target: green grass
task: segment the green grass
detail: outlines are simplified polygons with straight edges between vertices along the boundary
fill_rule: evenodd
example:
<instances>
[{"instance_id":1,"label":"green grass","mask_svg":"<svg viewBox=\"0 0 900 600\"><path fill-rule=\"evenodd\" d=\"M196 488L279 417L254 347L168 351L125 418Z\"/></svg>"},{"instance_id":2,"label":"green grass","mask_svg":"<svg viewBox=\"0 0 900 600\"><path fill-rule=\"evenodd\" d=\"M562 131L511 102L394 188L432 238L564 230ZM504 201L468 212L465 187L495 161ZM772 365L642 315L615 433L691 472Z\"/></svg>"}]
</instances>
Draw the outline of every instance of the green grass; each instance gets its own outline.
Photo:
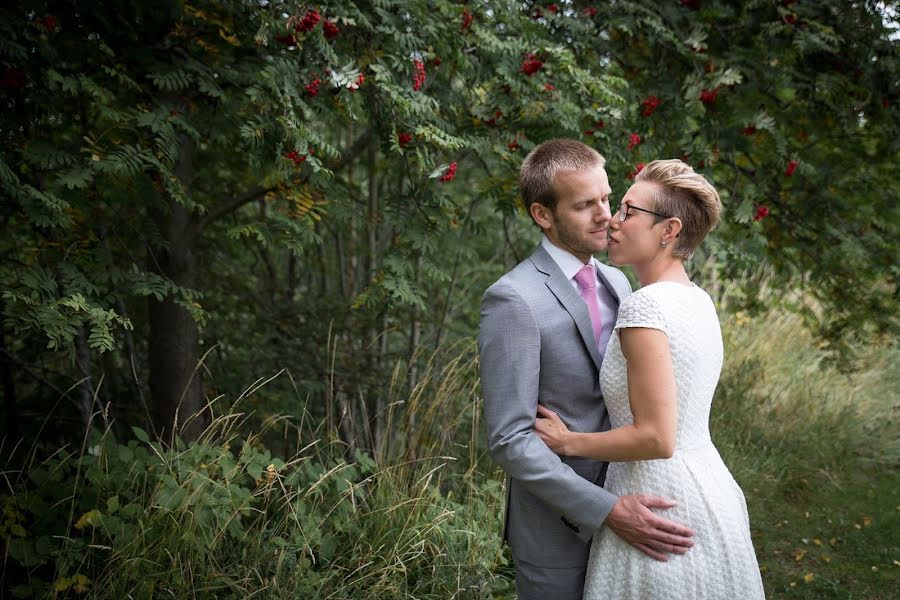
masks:
<instances>
[{"instance_id":1,"label":"green grass","mask_svg":"<svg viewBox=\"0 0 900 600\"><path fill-rule=\"evenodd\" d=\"M23 469L0 472L7 487L0 495L0 536L4 544L2 585L14 590L14 597L148 598L153 597L214 598L274 597L345 598L515 598L509 552L500 545L504 495L500 475L485 454L474 349L471 345L434 357L423 367L419 385L409 393L400 382L406 370L398 365L389 401L391 434L373 455L349 454L333 433L303 415L298 425L274 416L265 425L295 439L301 451L290 457L273 456L264 446L262 432L250 433L240 403L195 445L166 449L142 434L124 445L101 435L82 449L63 448L45 457L32 452ZM900 354L890 340L875 340L835 359L804 327L798 316L775 311L754 320L740 313L722 318L727 358L713 408L712 432L716 443L747 497L756 549L768 598L894 598L900 585L900 433L896 416L900 383Z\"/></svg>"},{"instance_id":2,"label":"green grass","mask_svg":"<svg viewBox=\"0 0 900 600\"><path fill-rule=\"evenodd\" d=\"M740 313L723 319L726 348L726 364L713 408L712 436L746 495L754 541L768 598L896 598L900 583L900 437L897 415L900 383L900 353L888 339L853 347L855 354L834 357L808 332L797 315L775 311L754 320Z\"/></svg>"},{"instance_id":3,"label":"green grass","mask_svg":"<svg viewBox=\"0 0 900 600\"><path fill-rule=\"evenodd\" d=\"M749 494L754 540L769 598L854 598L871 600L896 598L900 585L900 535L900 508L897 504L900 479L895 471L872 472L856 471L847 474L838 485L806 485L789 501L757 491Z\"/></svg>"}]
</instances>

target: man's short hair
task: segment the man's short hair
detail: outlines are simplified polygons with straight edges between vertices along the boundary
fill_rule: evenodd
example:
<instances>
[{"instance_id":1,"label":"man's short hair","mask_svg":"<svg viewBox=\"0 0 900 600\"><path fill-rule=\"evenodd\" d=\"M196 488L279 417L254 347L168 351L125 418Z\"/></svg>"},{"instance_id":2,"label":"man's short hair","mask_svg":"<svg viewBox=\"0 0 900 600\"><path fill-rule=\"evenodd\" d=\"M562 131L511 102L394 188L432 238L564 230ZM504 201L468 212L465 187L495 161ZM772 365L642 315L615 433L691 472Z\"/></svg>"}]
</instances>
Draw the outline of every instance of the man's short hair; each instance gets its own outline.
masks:
<instances>
[{"instance_id":1,"label":"man's short hair","mask_svg":"<svg viewBox=\"0 0 900 600\"><path fill-rule=\"evenodd\" d=\"M525 158L520 171L519 186L523 204L530 216L530 205L538 203L554 211L558 199L553 184L554 176L559 172L568 172L584 170L597 166L605 167L605 159L600 153L583 143L572 139L552 139L537 146Z\"/></svg>"}]
</instances>

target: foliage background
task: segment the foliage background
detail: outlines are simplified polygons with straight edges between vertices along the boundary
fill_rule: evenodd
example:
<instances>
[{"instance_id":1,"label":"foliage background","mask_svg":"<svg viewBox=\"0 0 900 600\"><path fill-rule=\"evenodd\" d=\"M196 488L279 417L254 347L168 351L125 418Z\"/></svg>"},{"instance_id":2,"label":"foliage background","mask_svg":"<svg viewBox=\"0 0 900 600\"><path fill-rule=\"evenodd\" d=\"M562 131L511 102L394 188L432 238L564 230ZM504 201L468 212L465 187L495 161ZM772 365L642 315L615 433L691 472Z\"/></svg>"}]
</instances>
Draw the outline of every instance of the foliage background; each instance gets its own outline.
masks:
<instances>
[{"instance_id":1,"label":"foliage background","mask_svg":"<svg viewBox=\"0 0 900 600\"><path fill-rule=\"evenodd\" d=\"M735 337L793 316L783 335L797 343L766 370L750 357L729 375L720 430L744 489L772 476L740 461L772 455L791 484L758 495L761 508L821 501L798 489L820 479L845 490L842 470L896 474L896 446L860 447L860 439L891 440L897 393L877 380L896 381L896 358L898 184L898 60L896 11L881 3L757 1L585 2L180 2L130 1L87 6L63 1L18 1L0 8L0 141L2 325L0 340L6 482L4 543L9 585L22 593L151 593L125 575L134 561L168 565L196 595L266 589L281 593L321 587L337 598L379 583L384 596L503 593L508 570L494 532L499 491L481 445L472 345L481 290L530 252L538 236L517 207L516 172L527 151L545 138L578 137L605 154L615 196L623 194L639 164L660 157L682 157L718 185L726 206L726 219L691 264L692 274L715 294ZM851 412L809 421L802 438L841 439L832 446L785 447L820 396L813 382L868 379L846 397L872 399L851 407L838 397L821 404ZM316 530L299 510L346 515L314 539L299 540L284 532ZM800 364L799 382L786 397L757 374ZM92 509L108 515L103 542L123 563L84 551L102 521L87 516ZM272 546L290 549L289 571L264 570ZM351 470L321 497L317 478L335 468ZM792 594L788 573L773 569L766 586ZM882 571L867 571L860 590L883 590ZM355 498L383 517L361 524ZM773 337L761 337L760 357L779 356ZM205 517L191 509L198 501L222 508ZM798 478L788 474L806 462L817 467ZM274 481L285 482L281 501L272 500ZM765 425L775 409L784 431ZM829 592L839 595L846 581L834 579ZM883 572L897 557L878 556ZM895 518L887 546L897 547ZM233 547L254 540L237 558ZM49 510L70 501L68 514Z\"/></svg>"}]
</instances>

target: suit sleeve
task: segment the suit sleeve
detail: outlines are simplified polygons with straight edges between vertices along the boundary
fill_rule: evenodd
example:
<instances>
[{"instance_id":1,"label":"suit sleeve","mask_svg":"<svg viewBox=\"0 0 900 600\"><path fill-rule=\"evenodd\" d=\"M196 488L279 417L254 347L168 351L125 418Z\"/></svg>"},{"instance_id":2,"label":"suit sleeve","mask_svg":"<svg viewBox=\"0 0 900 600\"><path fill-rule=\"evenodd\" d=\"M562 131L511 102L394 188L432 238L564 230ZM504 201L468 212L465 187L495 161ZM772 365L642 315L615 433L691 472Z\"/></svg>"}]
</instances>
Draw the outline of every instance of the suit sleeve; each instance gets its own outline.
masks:
<instances>
[{"instance_id":1,"label":"suit sleeve","mask_svg":"<svg viewBox=\"0 0 900 600\"><path fill-rule=\"evenodd\" d=\"M540 331L534 315L526 300L510 285L499 282L485 292L482 303L479 343L481 382L489 449L493 458L509 476L519 481L531 493L559 512L561 517L577 527L577 535L587 541L599 528L619 498L580 476L554 454L534 432L539 387L541 346Z\"/></svg>"}]
</instances>

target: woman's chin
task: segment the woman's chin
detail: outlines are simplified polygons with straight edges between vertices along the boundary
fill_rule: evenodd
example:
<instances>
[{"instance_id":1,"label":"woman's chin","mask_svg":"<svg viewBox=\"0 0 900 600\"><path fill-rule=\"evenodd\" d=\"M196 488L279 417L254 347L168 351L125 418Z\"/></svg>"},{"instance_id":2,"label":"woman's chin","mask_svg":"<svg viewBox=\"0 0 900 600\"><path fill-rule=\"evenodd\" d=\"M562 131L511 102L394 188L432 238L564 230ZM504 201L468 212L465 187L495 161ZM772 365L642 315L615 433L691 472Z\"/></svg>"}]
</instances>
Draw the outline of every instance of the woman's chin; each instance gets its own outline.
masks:
<instances>
[{"instance_id":1,"label":"woman's chin","mask_svg":"<svg viewBox=\"0 0 900 600\"><path fill-rule=\"evenodd\" d=\"M615 266L625 266L626 264L625 259L617 245L610 245L608 249L608 262Z\"/></svg>"}]
</instances>

